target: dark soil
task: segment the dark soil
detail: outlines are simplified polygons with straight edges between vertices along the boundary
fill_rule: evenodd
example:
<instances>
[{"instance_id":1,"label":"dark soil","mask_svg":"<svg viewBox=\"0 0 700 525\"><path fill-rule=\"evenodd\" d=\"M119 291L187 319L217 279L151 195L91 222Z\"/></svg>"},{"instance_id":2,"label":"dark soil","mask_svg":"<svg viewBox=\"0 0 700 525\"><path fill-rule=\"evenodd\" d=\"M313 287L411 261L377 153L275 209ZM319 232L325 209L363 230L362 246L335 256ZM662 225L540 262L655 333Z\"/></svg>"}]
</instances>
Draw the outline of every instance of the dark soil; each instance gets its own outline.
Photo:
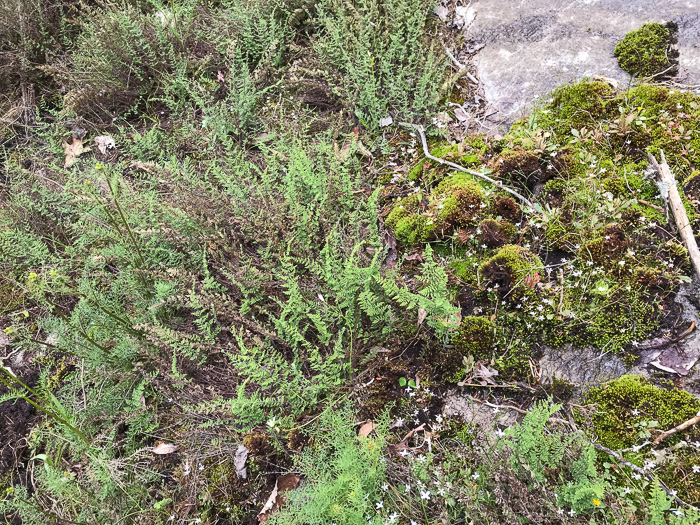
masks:
<instances>
[{"instance_id":1,"label":"dark soil","mask_svg":"<svg viewBox=\"0 0 700 525\"><path fill-rule=\"evenodd\" d=\"M0 404L0 471L8 471L15 466L22 452L27 445L25 438L37 417L36 409L24 400L10 401ZM29 386L33 386L37 381L39 374L38 368L26 368L23 373L16 371L23 382ZM4 386L0 386L0 395L7 394L9 390Z\"/></svg>"}]
</instances>

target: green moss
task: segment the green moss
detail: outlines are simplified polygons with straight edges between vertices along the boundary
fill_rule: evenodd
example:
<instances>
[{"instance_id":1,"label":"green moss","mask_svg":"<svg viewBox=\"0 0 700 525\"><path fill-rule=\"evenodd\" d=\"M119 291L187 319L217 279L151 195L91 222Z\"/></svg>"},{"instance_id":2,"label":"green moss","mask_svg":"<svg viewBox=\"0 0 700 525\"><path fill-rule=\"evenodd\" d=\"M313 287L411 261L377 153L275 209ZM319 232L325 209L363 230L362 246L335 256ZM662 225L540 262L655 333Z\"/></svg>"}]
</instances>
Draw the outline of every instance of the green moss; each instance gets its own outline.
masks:
<instances>
[{"instance_id":1,"label":"green moss","mask_svg":"<svg viewBox=\"0 0 700 525\"><path fill-rule=\"evenodd\" d=\"M596 413L593 417L594 431L603 445L613 449L627 448L640 441L639 434L644 429L643 422L656 421L660 430L667 430L693 417L700 409L700 401L687 392L674 387L667 389L658 388L640 376L632 375L625 375L600 387L591 389L586 395L586 402L598 404ZM685 434L682 432L667 439L668 445L677 442Z\"/></svg>"},{"instance_id":2,"label":"green moss","mask_svg":"<svg viewBox=\"0 0 700 525\"><path fill-rule=\"evenodd\" d=\"M545 193L558 193L560 194L566 191L567 185L567 181L559 178L555 178L557 179L552 179L548 181L545 185L543 189Z\"/></svg>"},{"instance_id":3,"label":"green moss","mask_svg":"<svg viewBox=\"0 0 700 525\"><path fill-rule=\"evenodd\" d=\"M458 173L441 181L434 192L437 201L437 220L438 228L449 234L451 228L467 226L479 214L484 197L484 193L480 185L465 173Z\"/></svg>"},{"instance_id":4,"label":"green moss","mask_svg":"<svg viewBox=\"0 0 700 525\"><path fill-rule=\"evenodd\" d=\"M670 32L668 28L658 23L644 24L640 29L627 33L621 41L616 45L614 53L618 60L620 67L632 75L637 76L651 76L669 68L670 64L667 53L670 42Z\"/></svg>"},{"instance_id":5,"label":"green moss","mask_svg":"<svg viewBox=\"0 0 700 525\"><path fill-rule=\"evenodd\" d=\"M401 243L405 245L413 245L426 242L431 239L435 229L434 225L429 218L423 215L410 215L399 220L396 225L395 232L396 239Z\"/></svg>"},{"instance_id":6,"label":"green moss","mask_svg":"<svg viewBox=\"0 0 700 525\"><path fill-rule=\"evenodd\" d=\"M408 175L408 180L415 183L419 181L423 173L424 167L424 162L419 161L417 165L413 168L411 170Z\"/></svg>"},{"instance_id":7,"label":"green moss","mask_svg":"<svg viewBox=\"0 0 700 525\"><path fill-rule=\"evenodd\" d=\"M528 290L539 276L538 272L542 271L543 263L538 256L519 246L513 245L506 245L490 258L479 266L480 275L493 283L499 284L503 293L512 292L509 297L513 299L519 297Z\"/></svg>"},{"instance_id":8,"label":"green moss","mask_svg":"<svg viewBox=\"0 0 700 525\"><path fill-rule=\"evenodd\" d=\"M450 266L453 270L453 274L457 277L462 281L466 283L476 284L477 281L474 269L475 268L474 263L470 260L459 260L451 262Z\"/></svg>"},{"instance_id":9,"label":"green moss","mask_svg":"<svg viewBox=\"0 0 700 525\"><path fill-rule=\"evenodd\" d=\"M403 198L396 202L390 213L387 217L385 221L386 226L393 229L396 229L399 222L400 221L408 216L420 212L420 194L413 194L404 198Z\"/></svg>"},{"instance_id":10,"label":"green moss","mask_svg":"<svg viewBox=\"0 0 700 525\"><path fill-rule=\"evenodd\" d=\"M536 123L544 129L551 129L568 141L571 128L579 129L586 126L590 129L593 125L597 125L599 121L605 114L605 101L613 96L613 90L608 84L598 81L589 82L585 80L576 84L566 85L556 89L552 94L552 101L542 110L536 113Z\"/></svg>"},{"instance_id":11,"label":"green moss","mask_svg":"<svg viewBox=\"0 0 700 525\"><path fill-rule=\"evenodd\" d=\"M494 338L495 325L485 317L467 316L462 321L458 330L453 337L452 341L453 347L443 350L439 356L434 355L432 360L435 364L434 371L437 378L448 382L458 382L466 377L464 358L470 355L477 361L481 359L490 359L494 344Z\"/></svg>"}]
</instances>

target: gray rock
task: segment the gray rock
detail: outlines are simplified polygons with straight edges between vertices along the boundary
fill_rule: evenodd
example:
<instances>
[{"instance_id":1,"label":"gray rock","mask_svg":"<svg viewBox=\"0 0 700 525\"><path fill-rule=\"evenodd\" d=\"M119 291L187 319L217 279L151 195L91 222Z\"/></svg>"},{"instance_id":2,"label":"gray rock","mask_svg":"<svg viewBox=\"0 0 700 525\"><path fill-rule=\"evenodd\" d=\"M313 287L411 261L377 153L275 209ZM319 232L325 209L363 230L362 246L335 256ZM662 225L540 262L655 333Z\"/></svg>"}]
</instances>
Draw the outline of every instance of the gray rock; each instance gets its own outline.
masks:
<instances>
[{"instance_id":1,"label":"gray rock","mask_svg":"<svg viewBox=\"0 0 700 525\"><path fill-rule=\"evenodd\" d=\"M654 0L569 0L564 2L555 0L475 0L469 9L476 9L477 16L464 32L475 44L485 44L474 60L486 99L493 105L492 128L497 123L505 127L522 116L541 98L563 83L599 75L618 80L623 87L631 82L630 76L619 67L613 53L616 43L628 32L648 22L675 22L678 26L678 45L680 68L679 80L689 84L700 84L700 0L668 0L661 2Z\"/></svg>"}]
</instances>

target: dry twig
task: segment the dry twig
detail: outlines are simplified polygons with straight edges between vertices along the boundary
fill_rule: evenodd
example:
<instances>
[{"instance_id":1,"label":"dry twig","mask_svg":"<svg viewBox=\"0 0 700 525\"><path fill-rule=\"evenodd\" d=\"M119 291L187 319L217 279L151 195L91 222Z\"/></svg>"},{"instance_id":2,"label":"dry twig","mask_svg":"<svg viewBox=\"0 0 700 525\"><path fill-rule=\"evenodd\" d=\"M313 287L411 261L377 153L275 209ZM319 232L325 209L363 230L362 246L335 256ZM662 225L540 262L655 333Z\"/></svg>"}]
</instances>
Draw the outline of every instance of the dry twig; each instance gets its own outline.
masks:
<instances>
[{"instance_id":1,"label":"dry twig","mask_svg":"<svg viewBox=\"0 0 700 525\"><path fill-rule=\"evenodd\" d=\"M427 144L427 140L425 134L423 126L409 123L400 123L401 126L412 128L416 130L420 136L425 157L429 159L457 170L468 173L476 177L478 177L515 196L527 204L529 208L534 210L534 205L530 200L510 188L503 185L502 182L494 180L483 173L468 169L455 163L436 157L430 154Z\"/></svg>"},{"instance_id":2,"label":"dry twig","mask_svg":"<svg viewBox=\"0 0 700 525\"><path fill-rule=\"evenodd\" d=\"M658 445L662 441L668 437L700 422L700 412L696 416L688 420L669 430L664 432L657 437L653 442L654 445Z\"/></svg>"},{"instance_id":3,"label":"dry twig","mask_svg":"<svg viewBox=\"0 0 700 525\"><path fill-rule=\"evenodd\" d=\"M660 187L668 191L668 201L672 210L674 218L682 240L687 249L690 258L696 273L700 278L700 251L695 240L694 234L680 196L675 179L667 163L663 150L660 150L661 163L659 163L652 153L648 153L648 159L658 174Z\"/></svg>"}]
</instances>

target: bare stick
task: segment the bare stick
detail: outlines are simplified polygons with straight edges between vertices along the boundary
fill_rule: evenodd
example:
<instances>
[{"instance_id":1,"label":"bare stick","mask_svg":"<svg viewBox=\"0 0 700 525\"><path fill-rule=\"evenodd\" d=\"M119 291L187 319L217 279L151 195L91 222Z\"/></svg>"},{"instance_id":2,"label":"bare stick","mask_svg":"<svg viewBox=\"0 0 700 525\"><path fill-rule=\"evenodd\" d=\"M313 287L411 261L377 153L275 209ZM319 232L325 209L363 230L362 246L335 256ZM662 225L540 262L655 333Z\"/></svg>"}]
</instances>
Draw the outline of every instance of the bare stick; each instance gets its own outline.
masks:
<instances>
[{"instance_id":1,"label":"bare stick","mask_svg":"<svg viewBox=\"0 0 700 525\"><path fill-rule=\"evenodd\" d=\"M460 63L450 51L447 47L443 45L444 50L453 63L458 69L460 72L464 69L464 74L469 80L478 85L479 81L470 73L468 72L468 68Z\"/></svg>"},{"instance_id":2,"label":"bare stick","mask_svg":"<svg viewBox=\"0 0 700 525\"><path fill-rule=\"evenodd\" d=\"M409 123L401 123L399 124L405 127L409 127L414 129L418 132L420 136L425 157L440 164L449 166L460 171L468 173L472 175L483 179L501 189L515 196L527 204L529 208L534 209L533 203L525 197L513 190L505 186L499 181L497 181L479 172L465 168L455 163L438 158L430 154L428 149L427 142L423 126Z\"/></svg>"},{"instance_id":3,"label":"bare stick","mask_svg":"<svg viewBox=\"0 0 700 525\"><path fill-rule=\"evenodd\" d=\"M668 199L677 226L682 240L686 247L697 276L700 277L700 251L696 242L693 231L679 193L674 175L671 172L666 160L663 150L660 150L661 162L660 164L652 153L648 153L648 159L658 174L660 184L668 188Z\"/></svg>"},{"instance_id":4,"label":"bare stick","mask_svg":"<svg viewBox=\"0 0 700 525\"><path fill-rule=\"evenodd\" d=\"M700 412L696 416L688 420L669 430L664 432L657 437L653 442L654 445L658 445L660 442L668 437L700 422Z\"/></svg>"}]
</instances>

